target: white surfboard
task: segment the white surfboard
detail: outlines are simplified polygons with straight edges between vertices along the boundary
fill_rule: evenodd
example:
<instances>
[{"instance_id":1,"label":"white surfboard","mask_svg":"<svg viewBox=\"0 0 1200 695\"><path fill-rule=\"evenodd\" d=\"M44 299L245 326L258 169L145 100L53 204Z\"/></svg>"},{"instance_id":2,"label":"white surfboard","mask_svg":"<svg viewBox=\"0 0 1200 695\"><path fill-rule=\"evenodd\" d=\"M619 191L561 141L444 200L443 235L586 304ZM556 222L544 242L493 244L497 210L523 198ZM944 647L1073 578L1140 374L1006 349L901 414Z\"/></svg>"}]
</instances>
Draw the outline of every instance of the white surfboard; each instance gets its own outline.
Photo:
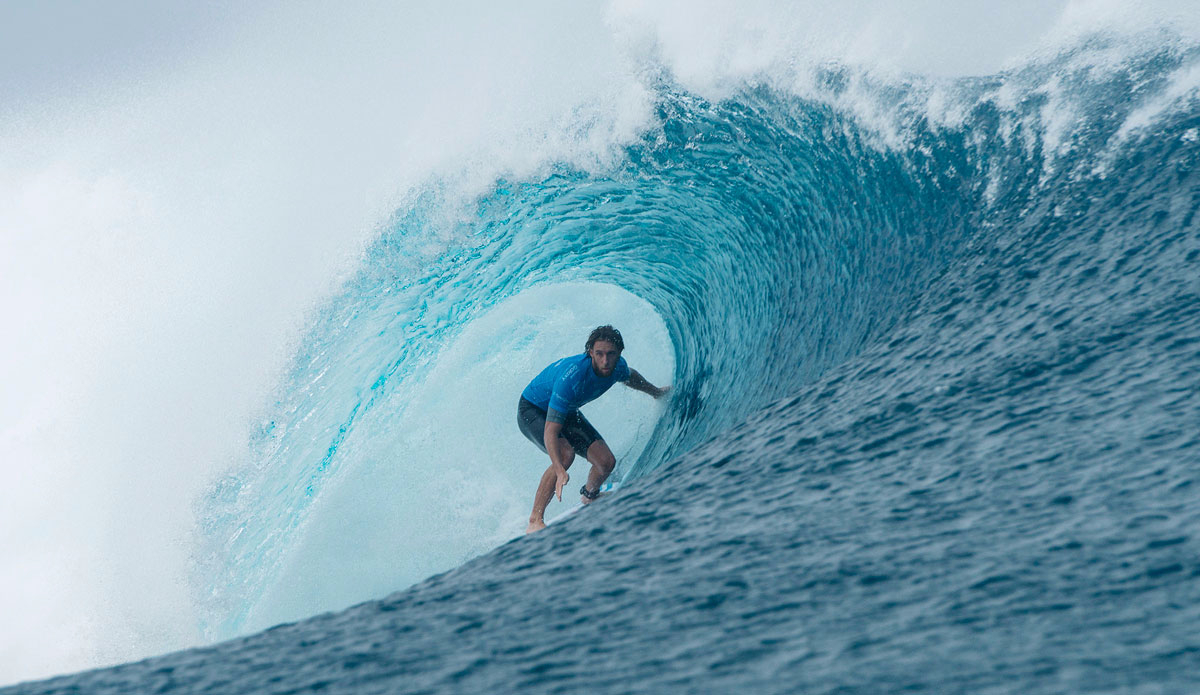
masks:
<instances>
[{"instance_id":1,"label":"white surfboard","mask_svg":"<svg viewBox=\"0 0 1200 695\"><path fill-rule=\"evenodd\" d=\"M574 505L552 519L547 521L547 525L558 523L577 513L587 506L577 501ZM592 503L617 490L620 486L620 482L609 481L601 485L599 491L600 497ZM576 498L573 494L571 498ZM552 503L557 500L552 499ZM565 490L564 497L566 497Z\"/></svg>"}]
</instances>

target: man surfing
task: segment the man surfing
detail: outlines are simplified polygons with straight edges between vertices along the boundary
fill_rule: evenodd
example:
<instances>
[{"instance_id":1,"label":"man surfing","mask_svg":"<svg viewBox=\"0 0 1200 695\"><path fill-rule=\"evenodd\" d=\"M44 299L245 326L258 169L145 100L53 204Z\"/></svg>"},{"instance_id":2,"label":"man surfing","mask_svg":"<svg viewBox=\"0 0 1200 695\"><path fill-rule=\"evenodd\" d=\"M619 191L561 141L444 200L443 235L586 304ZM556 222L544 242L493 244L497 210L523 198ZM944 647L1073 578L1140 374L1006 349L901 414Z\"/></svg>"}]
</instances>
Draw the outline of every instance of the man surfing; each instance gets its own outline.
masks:
<instances>
[{"instance_id":1,"label":"man surfing","mask_svg":"<svg viewBox=\"0 0 1200 695\"><path fill-rule=\"evenodd\" d=\"M562 500L562 492L569 479L567 472L577 453L592 465L587 481L580 491L582 504L587 504L599 496L599 488L615 467L615 457L601 436L579 411L579 407L599 397L618 381L658 399L667 394L671 387L656 388L636 371L631 369L621 355L624 345L621 334L609 324L592 330L586 343L585 353L561 359L548 366L529 383L522 393L518 406L518 424L521 432L550 457L550 465L541 476L526 534L545 528L544 513L552 494Z\"/></svg>"}]
</instances>

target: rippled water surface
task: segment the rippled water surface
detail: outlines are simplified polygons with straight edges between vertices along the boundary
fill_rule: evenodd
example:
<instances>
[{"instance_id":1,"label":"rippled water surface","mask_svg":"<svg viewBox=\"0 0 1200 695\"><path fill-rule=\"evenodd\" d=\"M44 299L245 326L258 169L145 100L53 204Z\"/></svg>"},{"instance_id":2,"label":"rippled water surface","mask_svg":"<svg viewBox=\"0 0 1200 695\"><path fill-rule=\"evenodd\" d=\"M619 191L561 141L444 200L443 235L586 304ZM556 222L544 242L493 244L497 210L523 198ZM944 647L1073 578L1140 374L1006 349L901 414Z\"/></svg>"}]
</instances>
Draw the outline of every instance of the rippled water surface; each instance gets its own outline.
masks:
<instances>
[{"instance_id":1,"label":"rippled water surface","mask_svg":"<svg viewBox=\"0 0 1200 695\"><path fill-rule=\"evenodd\" d=\"M247 472L209 500L216 624L232 631L253 617L251 598L305 569L287 564L288 528L298 527L367 422L463 326L521 292L553 279L609 283L635 294L661 316L674 349L675 397L634 460L623 463L621 492L532 537L521 537L389 597L201 649L4 690L8 693L249 692L664 692L1195 693L1200 684L1200 230L1194 217L1200 204L1198 116L1185 107L1133 136L1119 131L1146 85L1157 89L1188 56L1168 53L1148 57L1102 83L1051 65L1005 79L1039 85L1045 69L1080 107L1078 128L1050 144L1037 87L1014 107L993 97L1002 79L963 82L965 117L953 127L906 120L903 89L894 102L906 141L882 147L873 133L831 108L755 88L716 105L664 87L658 125L608 177L564 172L538 182L501 182L466 222L474 242L430 265L398 269L412 236L435 226L432 199L403 212L314 331L271 428L261 436L262 480ZM375 341L404 345L401 356L374 349Z\"/></svg>"}]
</instances>

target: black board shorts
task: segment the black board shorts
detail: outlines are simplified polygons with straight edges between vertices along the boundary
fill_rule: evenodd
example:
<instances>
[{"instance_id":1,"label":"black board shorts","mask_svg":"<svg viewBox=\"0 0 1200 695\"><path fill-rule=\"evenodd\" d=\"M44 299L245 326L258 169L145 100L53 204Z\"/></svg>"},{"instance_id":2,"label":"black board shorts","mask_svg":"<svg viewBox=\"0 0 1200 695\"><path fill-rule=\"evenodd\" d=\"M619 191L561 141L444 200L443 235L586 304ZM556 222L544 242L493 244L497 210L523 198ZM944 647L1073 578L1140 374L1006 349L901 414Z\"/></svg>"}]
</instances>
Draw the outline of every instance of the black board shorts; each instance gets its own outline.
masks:
<instances>
[{"instance_id":1,"label":"black board shorts","mask_svg":"<svg viewBox=\"0 0 1200 695\"><path fill-rule=\"evenodd\" d=\"M576 453L585 458L591 444L603 438L578 410L566 417L560 437L566 439ZM547 412L526 399L521 397L518 404L518 423L520 431L544 453L548 453L544 444L544 432Z\"/></svg>"}]
</instances>

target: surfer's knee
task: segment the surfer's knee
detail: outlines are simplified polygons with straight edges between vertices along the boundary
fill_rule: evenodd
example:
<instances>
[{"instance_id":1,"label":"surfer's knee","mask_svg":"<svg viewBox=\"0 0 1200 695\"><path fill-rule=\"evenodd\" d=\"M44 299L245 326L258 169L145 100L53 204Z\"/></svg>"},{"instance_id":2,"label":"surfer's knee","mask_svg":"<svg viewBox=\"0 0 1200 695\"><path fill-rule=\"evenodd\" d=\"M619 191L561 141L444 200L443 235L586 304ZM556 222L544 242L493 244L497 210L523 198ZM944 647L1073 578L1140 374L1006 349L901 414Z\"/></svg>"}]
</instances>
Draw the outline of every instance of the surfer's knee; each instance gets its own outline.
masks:
<instances>
[{"instance_id":1,"label":"surfer's knee","mask_svg":"<svg viewBox=\"0 0 1200 695\"><path fill-rule=\"evenodd\" d=\"M597 451L593 454L589 456L589 462L595 466L606 474L611 473L615 465L615 457L610 450L606 446L603 450Z\"/></svg>"}]
</instances>

